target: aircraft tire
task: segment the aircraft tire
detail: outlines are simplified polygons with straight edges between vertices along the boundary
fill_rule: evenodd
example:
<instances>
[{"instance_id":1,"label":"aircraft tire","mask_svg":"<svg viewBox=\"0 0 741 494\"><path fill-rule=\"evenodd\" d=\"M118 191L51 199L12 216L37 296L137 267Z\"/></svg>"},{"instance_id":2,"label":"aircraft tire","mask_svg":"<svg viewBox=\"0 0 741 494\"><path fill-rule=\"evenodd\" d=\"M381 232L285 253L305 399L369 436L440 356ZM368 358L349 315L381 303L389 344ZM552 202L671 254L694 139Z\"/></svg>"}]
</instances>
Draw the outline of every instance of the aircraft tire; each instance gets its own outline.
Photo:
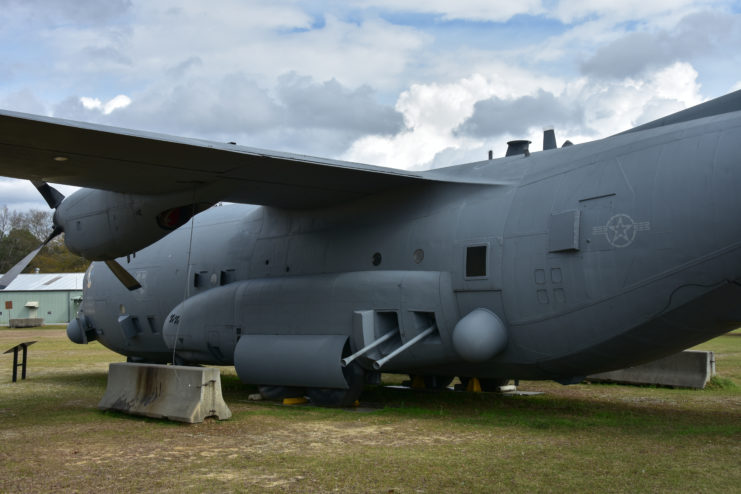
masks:
<instances>
[{"instance_id":1,"label":"aircraft tire","mask_svg":"<svg viewBox=\"0 0 741 494\"><path fill-rule=\"evenodd\" d=\"M454 378L454 376L431 375L433 376L424 376L425 389L437 389L439 390L447 388L450 385Z\"/></svg>"},{"instance_id":2,"label":"aircraft tire","mask_svg":"<svg viewBox=\"0 0 741 494\"><path fill-rule=\"evenodd\" d=\"M312 403L318 406L329 407L345 407L352 406L362 393L365 382L363 369L356 364L352 364L346 368L345 377L349 385L349 389L323 388L306 388L306 395Z\"/></svg>"},{"instance_id":3,"label":"aircraft tire","mask_svg":"<svg viewBox=\"0 0 741 494\"><path fill-rule=\"evenodd\" d=\"M303 397L305 394L305 389L298 387L279 386L259 385L258 388L259 392L263 399L273 401L280 401L286 398L292 398Z\"/></svg>"},{"instance_id":4,"label":"aircraft tire","mask_svg":"<svg viewBox=\"0 0 741 494\"><path fill-rule=\"evenodd\" d=\"M493 379L478 379L481 386L481 390L484 392L499 392L499 387L507 385L509 383L509 379L505 378L497 378ZM459 377L464 391L467 387L467 385L470 378L468 377Z\"/></svg>"}]
</instances>

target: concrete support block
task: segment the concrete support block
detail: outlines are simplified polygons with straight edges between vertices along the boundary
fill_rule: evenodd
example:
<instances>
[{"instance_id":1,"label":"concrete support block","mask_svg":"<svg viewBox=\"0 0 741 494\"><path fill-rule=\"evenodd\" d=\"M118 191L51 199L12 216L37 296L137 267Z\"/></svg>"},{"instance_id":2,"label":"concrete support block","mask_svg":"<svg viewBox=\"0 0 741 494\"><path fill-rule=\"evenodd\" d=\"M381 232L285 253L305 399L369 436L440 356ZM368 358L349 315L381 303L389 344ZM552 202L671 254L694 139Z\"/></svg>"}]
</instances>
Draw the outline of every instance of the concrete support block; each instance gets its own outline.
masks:
<instances>
[{"instance_id":1,"label":"concrete support block","mask_svg":"<svg viewBox=\"0 0 741 494\"><path fill-rule=\"evenodd\" d=\"M44 318L19 318L15 319L9 319L9 328L26 328L43 326L44 322Z\"/></svg>"},{"instance_id":2,"label":"concrete support block","mask_svg":"<svg viewBox=\"0 0 741 494\"><path fill-rule=\"evenodd\" d=\"M671 356L641 365L620 370L596 374L587 377L587 380L595 382L612 382L634 384L653 385L703 389L711 377L715 375L715 360L713 352L703 351L685 351Z\"/></svg>"},{"instance_id":3,"label":"concrete support block","mask_svg":"<svg viewBox=\"0 0 741 494\"><path fill-rule=\"evenodd\" d=\"M202 422L206 417L215 417L222 421L231 417L231 412L224 401L222 395L219 369L215 368L131 363L110 363L106 392L97 407L102 410L114 410L130 414L190 423Z\"/></svg>"}]
</instances>

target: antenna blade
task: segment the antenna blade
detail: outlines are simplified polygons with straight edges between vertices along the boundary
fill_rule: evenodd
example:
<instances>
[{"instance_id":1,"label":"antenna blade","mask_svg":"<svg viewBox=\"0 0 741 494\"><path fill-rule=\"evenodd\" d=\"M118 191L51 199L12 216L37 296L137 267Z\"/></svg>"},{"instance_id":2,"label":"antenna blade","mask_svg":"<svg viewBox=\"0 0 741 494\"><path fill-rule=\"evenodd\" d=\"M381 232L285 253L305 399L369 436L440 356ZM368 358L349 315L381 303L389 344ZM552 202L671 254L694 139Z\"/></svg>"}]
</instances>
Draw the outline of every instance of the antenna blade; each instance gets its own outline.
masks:
<instances>
[{"instance_id":1,"label":"antenna blade","mask_svg":"<svg viewBox=\"0 0 741 494\"><path fill-rule=\"evenodd\" d=\"M554 129L545 129L543 135L543 150L557 149L557 144Z\"/></svg>"}]
</instances>

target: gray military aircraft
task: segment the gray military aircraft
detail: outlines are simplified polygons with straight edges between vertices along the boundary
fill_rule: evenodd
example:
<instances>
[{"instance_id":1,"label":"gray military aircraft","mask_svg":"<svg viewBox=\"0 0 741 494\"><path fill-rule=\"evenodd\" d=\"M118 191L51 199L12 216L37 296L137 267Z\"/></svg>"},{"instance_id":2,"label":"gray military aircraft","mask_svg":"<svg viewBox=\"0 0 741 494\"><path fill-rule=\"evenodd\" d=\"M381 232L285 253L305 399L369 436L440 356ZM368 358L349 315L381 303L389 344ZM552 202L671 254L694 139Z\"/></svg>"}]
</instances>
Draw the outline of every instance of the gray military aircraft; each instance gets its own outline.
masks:
<instances>
[{"instance_id":1,"label":"gray military aircraft","mask_svg":"<svg viewBox=\"0 0 741 494\"><path fill-rule=\"evenodd\" d=\"M266 395L306 394L317 403L345 405L357 398L366 379L382 371L423 376L430 387L446 384L455 376L480 379L485 389L511 377L575 382L588 374L616 369L660 358L731 330L741 322L741 90L597 142L557 148L553 131L545 133L543 152L529 152L524 142L512 142L506 157L422 172L410 172L43 117L0 111L0 175L31 179L55 211L53 236L63 232L68 249L95 261L85 275L82 309L66 330L72 342L96 341L136 362L234 365L241 381L258 384ZM47 181L84 187L65 199ZM2 287L32 259L33 252L0 280ZM220 200L241 204L214 207Z\"/></svg>"}]
</instances>

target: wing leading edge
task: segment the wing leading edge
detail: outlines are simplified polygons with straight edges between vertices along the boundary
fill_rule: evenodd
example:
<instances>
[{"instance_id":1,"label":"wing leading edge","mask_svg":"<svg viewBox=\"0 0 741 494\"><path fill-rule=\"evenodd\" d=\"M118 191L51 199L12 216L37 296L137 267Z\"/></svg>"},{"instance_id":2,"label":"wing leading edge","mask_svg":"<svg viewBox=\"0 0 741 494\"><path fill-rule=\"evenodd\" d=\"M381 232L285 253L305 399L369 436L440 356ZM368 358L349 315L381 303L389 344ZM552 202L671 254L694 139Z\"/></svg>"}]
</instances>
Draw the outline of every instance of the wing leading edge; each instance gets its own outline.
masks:
<instances>
[{"instance_id":1,"label":"wing leading edge","mask_svg":"<svg viewBox=\"0 0 741 494\"><path fill-rule=\"evenodd\" d=\"M338 203L387 190L435 180L414 172L257 149L248 147L118 128L0 110L0 175L126 193L159 195L187 190L196 186L213 186L225 192L220 200L292 208L310 208Z\"/></svg>"}]
</instances>

